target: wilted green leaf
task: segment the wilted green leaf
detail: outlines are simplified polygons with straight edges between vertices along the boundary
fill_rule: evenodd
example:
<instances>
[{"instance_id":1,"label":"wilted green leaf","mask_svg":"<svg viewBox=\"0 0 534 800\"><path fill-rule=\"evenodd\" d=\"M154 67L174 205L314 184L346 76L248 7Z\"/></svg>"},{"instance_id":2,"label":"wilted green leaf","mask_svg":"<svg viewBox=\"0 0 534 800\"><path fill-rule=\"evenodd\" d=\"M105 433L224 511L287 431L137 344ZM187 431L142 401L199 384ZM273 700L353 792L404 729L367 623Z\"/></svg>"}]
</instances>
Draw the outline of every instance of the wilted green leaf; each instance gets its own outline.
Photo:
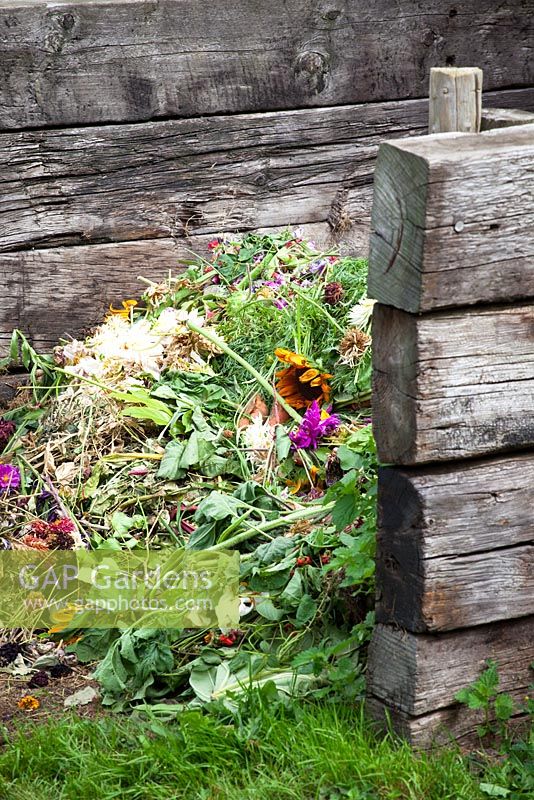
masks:
<instances>
[{"instance_id":1,"label":"wilted green leaf","mask_svg":"<svg viewBox=\"0 0 534 800\"><path fill-rule=\"evenodd\" d=\"M317 602L308 594L304 594L301 598L296 614L296 621L299 626L302 626L309 622L315 616L317 609Z\"/></svg>"},{"instance_id":2,"label":"wilted green leaf","mask_svg":"<svg viewBox=\"0 0 534 800\"><path fill-rule=\"evenodd\" d=\"M279 621L284 615L283 611L275 607L271 600L263 598L256 602L255 610L263 617L271 621Z\"/></svg>"}]
</instances>

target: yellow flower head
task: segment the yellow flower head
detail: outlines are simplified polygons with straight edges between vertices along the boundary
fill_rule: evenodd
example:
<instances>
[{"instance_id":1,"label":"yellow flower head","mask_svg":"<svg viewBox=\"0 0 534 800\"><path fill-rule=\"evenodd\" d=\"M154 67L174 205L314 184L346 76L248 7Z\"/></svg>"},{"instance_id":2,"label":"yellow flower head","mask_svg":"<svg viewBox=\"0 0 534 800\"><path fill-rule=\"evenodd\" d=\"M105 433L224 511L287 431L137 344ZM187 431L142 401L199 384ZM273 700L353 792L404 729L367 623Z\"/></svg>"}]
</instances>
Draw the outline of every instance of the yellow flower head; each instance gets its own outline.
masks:
<instances>
[{"instance_id":1,"label":"yellow flower head","mask_svg":"<svg viewBox=\"0 0 534 800\"><path fill-rule=\"evenodd\" d=\"M276 387L277 392L284 398L289 405L296 409L309 407L315 399L319 404L330 401L331 388L327 381L333 376L316 369L306 357L283 348L277 348L274 353L280 361L290 365L276 373L277 380Z\"/></svg>"}]
</instances>

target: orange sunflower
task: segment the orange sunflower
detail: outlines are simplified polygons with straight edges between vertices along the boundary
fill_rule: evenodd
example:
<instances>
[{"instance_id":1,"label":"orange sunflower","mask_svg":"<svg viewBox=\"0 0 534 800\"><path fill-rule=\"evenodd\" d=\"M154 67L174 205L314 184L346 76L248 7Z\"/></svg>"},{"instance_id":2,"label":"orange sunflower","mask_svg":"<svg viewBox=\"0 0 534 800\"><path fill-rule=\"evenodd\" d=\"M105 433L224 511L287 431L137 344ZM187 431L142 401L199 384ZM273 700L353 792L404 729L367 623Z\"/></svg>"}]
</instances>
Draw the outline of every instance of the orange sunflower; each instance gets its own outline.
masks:
<instances>
[{"instance_id":1,"label":"orange sunflower","mask_svg":"<svg viewBox=\"0 0 534 800\"><path fill-rule=\"evenodd\" d=\"M287 403L295 409L306 408L316 400L319 404L330 401L331 388L327 381L333 376L314 368L310 361L303 356L283 348L277 348L274 353L279 360L290 365L276 373L276 390Z\"/></svg>"}]
</instances>

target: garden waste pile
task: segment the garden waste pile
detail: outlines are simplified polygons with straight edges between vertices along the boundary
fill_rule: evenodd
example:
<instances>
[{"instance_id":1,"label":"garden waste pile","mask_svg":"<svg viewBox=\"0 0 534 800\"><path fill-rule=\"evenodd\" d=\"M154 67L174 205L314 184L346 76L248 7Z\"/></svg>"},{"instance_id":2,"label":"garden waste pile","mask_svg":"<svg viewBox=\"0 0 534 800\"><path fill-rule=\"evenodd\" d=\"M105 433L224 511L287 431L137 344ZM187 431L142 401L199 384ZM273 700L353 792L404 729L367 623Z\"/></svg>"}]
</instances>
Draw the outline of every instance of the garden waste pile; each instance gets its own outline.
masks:
<instances>
[{"instance_id":1,"label":"garden waste pile","mask_svg":"<svg viewBox=\"0 0 534 800\"><path fill-rule=\"evenodd\" d=\"M180 548L240 550L241 558L240 623L237 629L217 630L70 630L68 618L36 636L63 642L81 662L95 662L104 704L120 709L147 703L193 707L208 703L228 703L245 688L268 684L280 695L332 696L344 701L362 694L365 646L371 632L375 534L376 455L370 422L370 322L373 303L365 297L366 262L321 251L292 230L273 235L231 235L211 241L208 258L195 258L159 284L144 280L144 294L139 301L124 299L84 341L65 341L49 356L36 354L20 331L13 334L11 359L18 359L32 374L33 382L0 418L0 546L5 549L63 550L81 548L119 550Z\"/></svg>"}]
</instances>

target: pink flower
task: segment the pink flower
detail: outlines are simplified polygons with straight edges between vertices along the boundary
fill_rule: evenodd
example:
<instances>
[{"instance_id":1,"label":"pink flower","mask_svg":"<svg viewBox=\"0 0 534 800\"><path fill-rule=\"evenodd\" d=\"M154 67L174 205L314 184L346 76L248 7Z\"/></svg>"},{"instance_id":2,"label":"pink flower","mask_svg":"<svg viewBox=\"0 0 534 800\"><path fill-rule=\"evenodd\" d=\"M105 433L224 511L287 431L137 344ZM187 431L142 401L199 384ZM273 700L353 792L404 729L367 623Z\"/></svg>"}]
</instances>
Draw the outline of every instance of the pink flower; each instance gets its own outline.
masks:
<instances>
[{"instance_id":1,"label":"pink flower","mask_svg":"<svg viewBox=\"0 0 534 800\"><path fill-rule=\"evenodd\" d=\"M15 491L21 486L21 475L20 471L17 467L10 464L0 464L0 493L8 494Z\"/></svg>"},{"instance_id":2,"label":"pink flower","mask_svg":"<svg viewBox=\"0 0 534 800\"><path fill-rule=\"evenodd\" d=\"M295 447L302 449L316 449L320 439L333 433L340 426L340 420L338 416L334 414L330 414L329 411L322 412L317 401L315 400L307 410L297 431L290 432L289 436Z\"/></svg>"}]
</instances>

